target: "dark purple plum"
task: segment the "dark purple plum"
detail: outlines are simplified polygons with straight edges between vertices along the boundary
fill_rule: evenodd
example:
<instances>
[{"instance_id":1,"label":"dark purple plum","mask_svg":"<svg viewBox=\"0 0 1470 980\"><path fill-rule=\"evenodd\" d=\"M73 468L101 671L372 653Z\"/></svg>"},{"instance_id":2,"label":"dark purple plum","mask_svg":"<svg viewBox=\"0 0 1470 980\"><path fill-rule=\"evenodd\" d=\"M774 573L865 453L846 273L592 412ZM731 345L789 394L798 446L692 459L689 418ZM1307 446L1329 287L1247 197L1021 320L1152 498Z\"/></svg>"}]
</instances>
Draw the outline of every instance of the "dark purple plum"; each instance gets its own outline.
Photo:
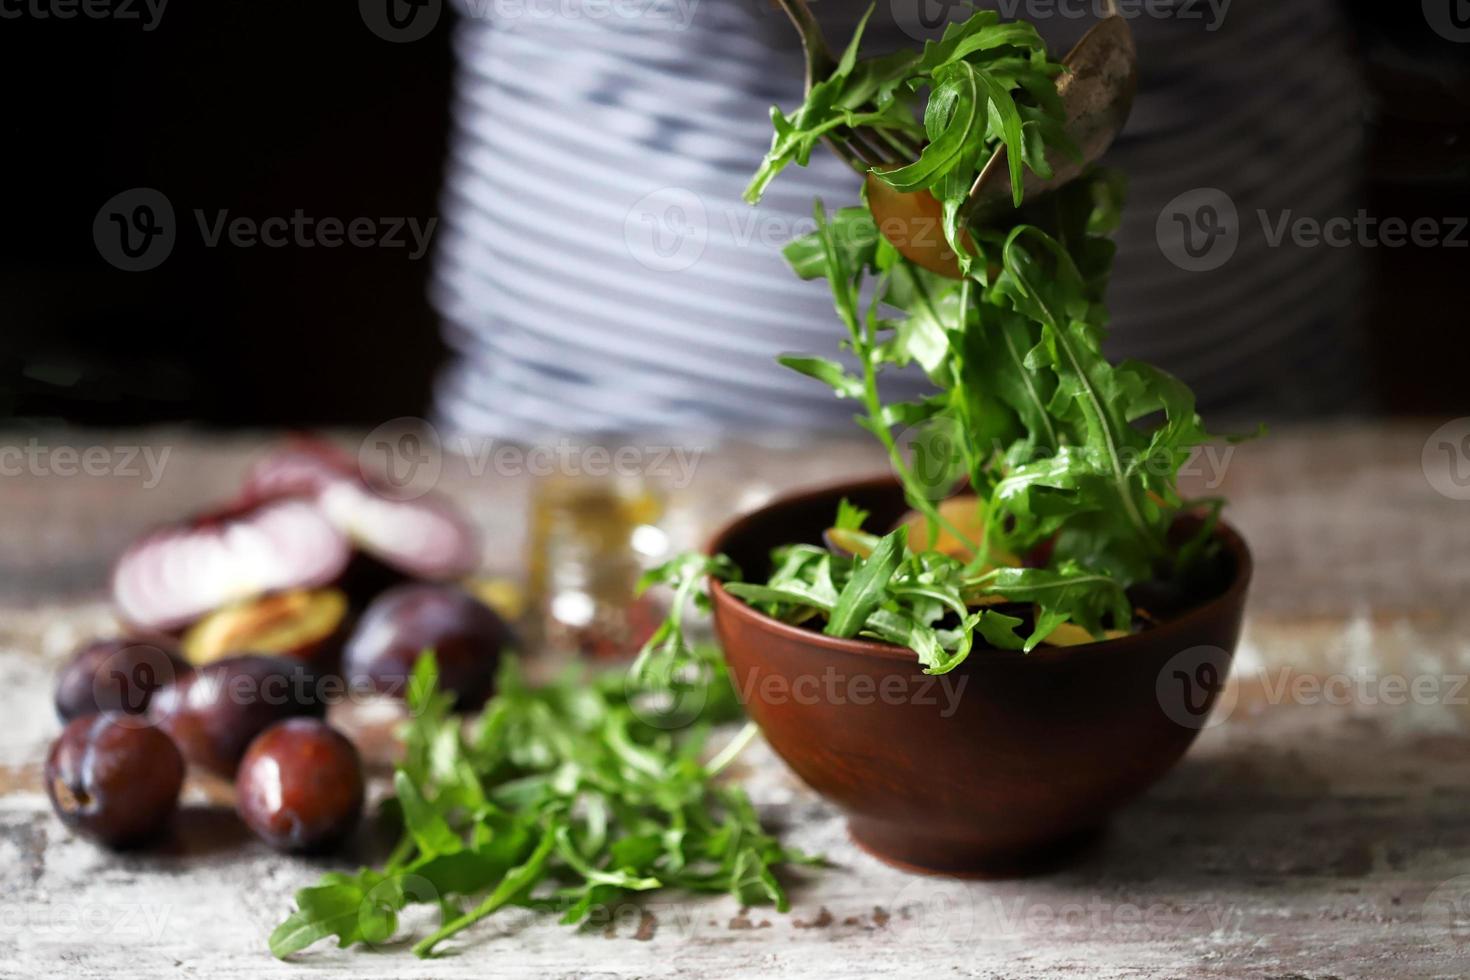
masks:
<instances>
[{"instance_id":1,"label":"dark purple plum","mask_svg":"<svg viewBox=\"0 0 1470 980\"><path fill-rule=\"evenodd\" d=\"M345 648L343 671L351 688L365 687L402 698L416 662L425 650L434 650L442 690L454 693L458 710L477 708L492 694L500 655L511 644L511 631L495 611L459 588L445 585L409 584L385 591L367 608Z\"/></svg>"},{"instance_id":2,"label":"dark purple plum","mask_svg":"<svg viewBox=\"0 0 1470 980\"><path fill-rule=\"evenodd\" d=\"M248 654L222 659L201 668L155 695L149 715L178 746L187 761L231 779L251 740L275 722L298 716L322 717L326 707L316 676L302 662L280 657Z\"/></svg>"},{"instance_id":3,"label":"dark purple plum","mask_svg":"<svg viewBox=\"0 0 1470 980\"><path fill-rule=\"evenodd\" d=\"M44 769L45 785L55 811L63 823L79 833L112 847L123 847L139 843L163 830L177 806L186 766L178 748L158 729L139 725L135 716L105 713L73 719L51 747Z\"/></svg>"},{"instance_id":4,"label":"dark purple plum","mask_svg":"<svg viewBox=\"0 0 1470 980\"><path fill-rule=\"evenodd\" d=\"M120 637L94 640L80 647L59 673L55 697L56 712L64 721L104 712L118 712L135 715L144 714L155 693L189 672L193 668L170 646L157 642Z\"/></svg>"},{"instance_id":5,"label":"dark purple plum","mask_svg":"<svg viewBox=\"0 0 1470 980\"><path fill-rule=\"evenodd\" d=\"M236 775L236 808L241 818L261 839L278 850L293 852L317 852L341 841L354 830L362 813L364 782L359 754L348 739L321 720L298 718L275 723L250 744Z\"/></svg>"}]
</instances>

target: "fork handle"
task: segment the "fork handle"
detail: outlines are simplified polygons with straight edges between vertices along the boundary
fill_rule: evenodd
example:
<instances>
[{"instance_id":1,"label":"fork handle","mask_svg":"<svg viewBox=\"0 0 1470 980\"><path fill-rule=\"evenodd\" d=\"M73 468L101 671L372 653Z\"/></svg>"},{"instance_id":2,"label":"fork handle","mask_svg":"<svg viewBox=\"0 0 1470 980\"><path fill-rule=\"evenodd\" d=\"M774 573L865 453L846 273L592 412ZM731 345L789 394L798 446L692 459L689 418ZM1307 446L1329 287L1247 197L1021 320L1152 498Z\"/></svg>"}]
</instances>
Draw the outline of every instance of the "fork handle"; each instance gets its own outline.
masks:
<instances>
[{"instance_id":1,"label":"fork handle","mask_svg":"<svg viewBox=\"0 0 1470 980\"><path fill-rule=\"evenodd\" d=\"M806 86L808 90L815 84L829 76L837 65L828 47L820 25L805 0L775 0L794 25L801 37L806 56L807 66Z\"/></svg>"}]
</instances>

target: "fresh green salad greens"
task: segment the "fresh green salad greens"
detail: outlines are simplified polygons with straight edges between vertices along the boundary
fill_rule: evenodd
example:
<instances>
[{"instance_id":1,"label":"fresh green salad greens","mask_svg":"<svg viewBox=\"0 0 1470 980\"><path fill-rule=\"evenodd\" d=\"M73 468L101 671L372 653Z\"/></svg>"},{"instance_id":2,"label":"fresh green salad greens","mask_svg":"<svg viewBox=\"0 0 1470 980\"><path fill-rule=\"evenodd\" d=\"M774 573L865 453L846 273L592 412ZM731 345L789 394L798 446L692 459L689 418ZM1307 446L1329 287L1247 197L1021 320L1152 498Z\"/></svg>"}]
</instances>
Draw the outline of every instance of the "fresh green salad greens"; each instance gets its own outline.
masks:
<instances>
[{"instance_id":1,"label":"fresh green salad greens","mask_svg":"<svg viewBox=\"0 0 1470 980\"><path fill-rule=\"evenodd\" d=\"M844 507L827 538L840 549L798 542L776 550L765 583L728 583L728 591L783 621L820 626L829 636L870 637L909 647L930 674L951 671L979 647L1031 650L1055 636L1103 638L1135 626L1129 587L1155 581L1179 583L1211 553L1220 501L1185 502L1177 489L1178 472L1198 446L1209 440L1188 387L1162 371L1138 362L1111 363L1102 352L1108 315L1104 304L1124 192L1120 176L1099 167L1038 200L1021 204L1023 167L1049 178L1048 153L1076 153L1063 127L1064 112L1053 81L1060 71L1032 26L979 11L918 52L860 59L861 25L830 78L813 87L804 106L790 116L773 109L774 143L746 195L753 201L788 163L805 164L818 140L861 126L895 143L912 136L925 143L913 164L874 175L898 191L930 195L943 205L945 237L959 259L960 276L945 277L914 263L888 240L868 205L829 213L817 202L814 232L789 244L785 254L799 277L826 279L845 332L843 359L791 354L782 363L827 385L859 410L855 420L881 442L919 520L894 528L865 529L866 516ZM959 228L961 206L979 170L1001 151L1007 154L1018 206L1003 218ZM933 384L933 393L920 401L892 402L882 396L881 375L889 369L922 370ZM679 586L681 604L690 594L693 571L731 579L728 563L702 566L686 557L649 577ZM642 665L678 661L681 645L675 620L646 649ZM1201 508L1206 516L1189 542L1170 542L1170 531L1187 505Z\"/></svg>"},{"instance_id":2,"label":"fresh green salad greens","mask_svg":"<svg viewBox=\"0 0 1470 980\"><path fill-rule=\"evenodd\" d=\"M629 895L663 887L732 893L742 902L787 902L772 867L812 861L765 834L745 794L713 779L754 730L749 728L707 763L699 760L708 727L738 711L721 664L686 641L682 621L688 607L708 607L707 578L769 614L841 637L872 637L910 648L928 673L949 672L980 648L1032 649L1064 628L1095 637L1134 626L1129 587L1154 580L1179 581L1209 552L1218 501L1190 541L1173 543L1168 535L1185 503L1176 487L1179 468L1207 436L1186 386L1144 363L1111 364L1103 355L1106 292L1122 198L1120 179L1097 168L1053 194L1021 206L1023 167L1049 177L1048 153L1070 152L1052 62L1033 27L981 12L916 52L860 59L861 26L830 77L789 117L775 109L773 146L747 192L752 201L788 163L806 164L818 140L860 126L899 146L909 139L924 147L915 161L877 176L899 193L929 194L943 206L944 235L959 258L960 279L945 278L908 260L883 236L868 206L814 212L816 229L785 250L798 276L826 279L845 333L843 359L788 355L781 361L855 404L858 422L881 442L916 514L895 528L868 528L872 516L844 501L827 536L834 547L797 541L776 550L765 582L745 582L727 558L684 554L644 578L674 588L672 615L650 640L627 678L583 677L532 690L508 663L496 696L467 732L435 688L433 657L424 657L412 687L405 757L394 777L405 834L384 868L332 875L297 894L298 910L272 933L271 950L283 957L332 935L342 944L390 942L409 903L437 904L444 924L412 948L423 956L463 929L508 906L558 910L572 924ZM960 228L960 207L979 169L1004 149L1018 206L1002 221ZM881 394L881 374L897 368L926 371L934 392L918 402L890 402ZM664 716L629 696L628 683L669 695Z\"/></svg>"},{"instance_id":3,"label":"fresh green salad greens","mask_svg":"<svg viewBox=\"0 0 1470 980\"><path fill-rule=\"evenodd\" d=\"M802 107L789 117L777 107L771 109L773 144L744 193L747 201L755 205L771 181L792 162L805 167L817 143L860 128L898 150L914 144L922 148L918 158L903 166L873 173L899 192L929 191L943 206L944 234L963 262L969 256L960 226L961 208L978 173L999 146L1005 146L1015 205L1021 205L1024 167L1047 179L1054 174L1047 155L1056 151L1078 157L1079 151L1065 131L1066 113L1054 83L1064 66L1050 59L1045 43L1032 24L1020 21L1003 23L994 11L978 11L963 22L949 25L939 40L926 42L921 52L903 51L872 59L858 59L862 34L873 7L869 7L830 77L814 84ZM927 105L919 117L916 100L927 89Z\"/></svg>"},{"instance_id":4,"label":"fresh green salad greens","mask_svg":"<svg viewBox=\"0 0 1470 980\"><path fill-rule=\"evenodd\" d=\"M623 675L570 675L545 688L529 688L508 657L494 698L469 726L450 712L451 697L435 691L437 675L432 654L421 658L410 688L405 757L395 771L396 804L404 826L402 840L382 868L330 874L296 894L297 911L273 930L270 951L282 958L331 936L344 945L393 943L400 913L410 902L438 905L443 926L411 947L421 957L469 926L509 906L557 912L567 924L601 920L635 894L666 887L698 892L728 892L745 904L773 903L785 911L787 898L772 869L781 863L813 863L814 859L783 847L764 831L743 790L714 779L755 731L748 727L709 762L700 762L710 725L739 718L739 708L718 656L685 650L703 669L678 692L700 704L698 724L670 731L688 718L666 719L680 704L666 700L645 704Z\"/></svg>"}]
</instances>

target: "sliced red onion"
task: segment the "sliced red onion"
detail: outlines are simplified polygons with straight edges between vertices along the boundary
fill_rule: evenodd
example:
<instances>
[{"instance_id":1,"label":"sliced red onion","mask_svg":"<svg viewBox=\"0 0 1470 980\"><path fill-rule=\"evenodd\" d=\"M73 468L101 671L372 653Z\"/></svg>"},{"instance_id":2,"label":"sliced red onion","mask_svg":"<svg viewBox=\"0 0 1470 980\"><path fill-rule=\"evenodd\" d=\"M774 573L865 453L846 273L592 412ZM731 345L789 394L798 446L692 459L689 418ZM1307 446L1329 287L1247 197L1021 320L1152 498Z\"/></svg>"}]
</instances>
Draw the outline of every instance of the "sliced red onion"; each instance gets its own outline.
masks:
<instances>
[{"instance_id":1,"label":"sliced red onion","mask_svg":"<svg viewBox=\"0 0 1470 980\"><path fill-rule=\"evenodd\" d=\"M334 445L320 440L303 438L258 460L247 473L241 495L248 500L260 501L293 496L316 496L330 485L346 480L357 481L359 477L352 460Z\"/></svg>"},{"instance_id":2,"label":"sliced red onion","mask_svg":"<svg viewBox=\"0 0 1470 980\"><path fill-rule=\"evenodd\" d=\"M138 628L173 631L224 605L278 590L319 587L336 581L351 559L351 544L311 500L281 499L155 531L132 545L117 562L112 579L113 596L123 620Z\"/></svg>"},{"instance_id":3,"label":"sliced red onion","mask_svg":"<svg viewBox=\"0 0 1470 980\"><path fill-rule=\"evenodd\" d=\"M399 574L419 579L448 580L468 575L477 569L481 558L477 532L456 505L434 493L402 501L376 491L350 458L333 445L319 440L302 439L260 460L248 474L243 492L248 499L258 500L284 496L313 497L329 520L364 553Z\"/></svg>"},{"instance_id":4,"label":"sliced red onion","mask_svg":"<svg viewBox=\"0 0 1470 980\"><path fill-rule=\"evenodd\" d=\"M454 505L441 498L427 496L401 501L381 496L360 482L343 480L328 486L316 499L329 520L364 552L399 572L418 579L447 580L469 575L479 567L480 553L477 533Z\"/></svg>"}]
</instances>

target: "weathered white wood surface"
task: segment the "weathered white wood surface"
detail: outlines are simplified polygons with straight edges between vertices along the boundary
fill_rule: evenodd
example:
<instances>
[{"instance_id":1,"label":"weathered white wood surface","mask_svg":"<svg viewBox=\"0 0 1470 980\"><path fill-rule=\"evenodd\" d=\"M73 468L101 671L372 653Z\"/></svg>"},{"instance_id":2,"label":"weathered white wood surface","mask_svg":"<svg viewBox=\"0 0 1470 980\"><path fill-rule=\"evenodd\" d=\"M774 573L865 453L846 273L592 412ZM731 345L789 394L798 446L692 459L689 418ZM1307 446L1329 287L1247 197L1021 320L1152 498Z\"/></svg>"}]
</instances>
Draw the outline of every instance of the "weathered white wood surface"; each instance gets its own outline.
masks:
<instances>
[{"instance_id":1,"label":"weathered white wood surface","mask_svg":"<svg viewBox=\"0 0 1470 980\"><path fill-rule=\"evenodd\" d=\"M1279 434L1231 459L1225 487L1261 565L1230 709L1169 778L1118 816L1110 834L1077 866L1025 882L966 882L901 874L860 853L846 841L840 820L757 745L737 769L766 815L797 845L826 853L838 866L792 883L792 914L661 894L581 933L524 913L509 912L449 945L451 955L421 963L400 947L367 954L320 945L287 965L270 959L263 941L296 890L334 862L275 856L237 827L224 788L194 781L174 839L156 852L116 857L74 838L52 817L39 787L39 762L58 727L50 708L51 671L76 640L111 627L100 593L106 558L142 524L171 517L227 492L259 441L215 442L165 432L150 442L173 447L163 481L149 490L123 477L27 476L0 482L0 977L314 976L387 977L601 976L688 977L806 976L1165 977L1455 977L1470 974L1470 698L1462 680L1470 671L1470 504L1434 492L1420 464L1431 425ZM753 503L777 488L875 468L869 451L844 445L820 451L725 449L702 459L694 486L675 497L674 527L688 539L724 509ZM469 476L450 467L443 485L469 504L491 532L493 562L506 571L517 566L527 480ZM90 434L52 438L79 446L137 442Z\"/></svg>"}]
</instances>

